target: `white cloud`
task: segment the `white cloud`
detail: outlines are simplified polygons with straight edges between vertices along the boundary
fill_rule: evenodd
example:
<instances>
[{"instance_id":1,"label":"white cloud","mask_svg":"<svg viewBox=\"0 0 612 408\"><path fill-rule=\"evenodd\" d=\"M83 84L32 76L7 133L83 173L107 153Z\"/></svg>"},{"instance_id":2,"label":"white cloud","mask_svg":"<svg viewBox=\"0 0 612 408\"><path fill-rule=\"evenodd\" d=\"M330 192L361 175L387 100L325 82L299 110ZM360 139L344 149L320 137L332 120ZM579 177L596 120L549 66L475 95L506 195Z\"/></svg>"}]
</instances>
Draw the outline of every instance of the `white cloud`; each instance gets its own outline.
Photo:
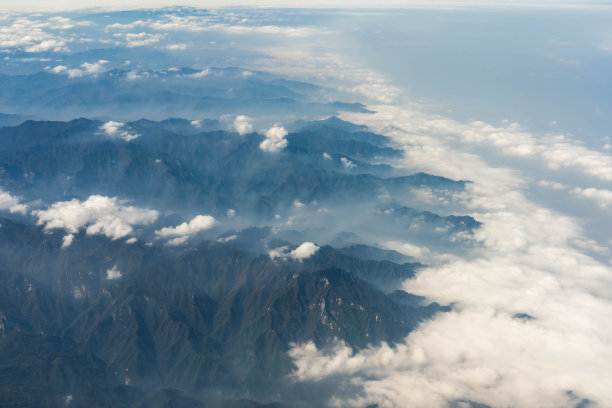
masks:
<instances>
[{"instance_id":1,"label":"white cloud","mask_svg":"<svg viewBox=\"0 0 612 408\"><path fill-rule=\"evenodd\" d=\"M416 258L422 258L429 254L429 249L424 247L420 247L409 243L403 242L393 241L389 241L381 244L383 248L396 251L404 255Z\"/></svg>"},{"instance_id":2,"label":"white cloud","mask_svg":"<svg viewBox=\"0 0 612 408\"><path fill-rule=\"evenodd\" d=\"M244 135L252 132L253 130L253 125L251 124L251 120L252 119L247 116L243 115L237 115L233 123L233 125L235 129L240 135Z\"/></svg>"},{"instance_id":3,"label":"white cloud","mask_svg":"<svg viewBox=\"0 0 612 408\"><path fill-rule=\"evenodd\" d=\"M191 221L183 223L175 227L165 227L160 230L155 231L155 234L160 238L172 238L167 242L171 245L180 245L184 243L192 236L202 231L212 228L217 223L213 216L205 215L198 215L191 220Z\"/></svg>"},{"instance_id":4,"label":"white cloud","mask_svg":"<svg viewBox=\"0 0 612 408\"><path fill-rule=\"evenodd\" d=\"M74 238L74 234L68 234L64 236L62 240L62 244L61 246L62 248L66 248L70 246L72 243Z\"/></svg>"},{"instance_id":5,"label":"white cloud","mask_svg":"<svg viewBox=\"0 0 612 408\"><path fill-rule=\"evenodd\" d=\"M172 43L174 44L169 44L165 46L166 49L171 50L184 50L188 48L188 44L184 43Z\"/></svg>"},{"instance_id":6,"label":"white cloud","mask_svg":"<svg viewBox=\"0 0 612 408\"><path fill-rule=\"evenodd\" d=\"M208 68L207 68L200 71L192 74L186 75L187 77L196 78L203 78L209 75L210 71Z\"/></svg>"},{"instance_id":7,"label":"white cloud","mask_svg":"<svg viewBox=\"0 0 612 408\"><path fill-rule=\"evenodd\" d=\"M106 280L113 280L121 278L122 276L121 272L118 269L116 265L106 271Z\"/></svg>"},{"instance_id":8,"label":"white cloud","mask_svg":"<svg viewBox=\"0 0 612 408\"><path fill-rule=\"evenodd\" d=\"M146 33L147 32L141 32L139 33L127 33L121 34L125 42L125 44L128 48L132 48L137 47L146 46L154 44L160 41L163 37L162 35Z\"/></svg>"},{"instance_id":9,"label":"white cloud","mask_svg":"<svg viewBox=\"0 0 612 408\"><path fill-rule=\"evenodd\" d=\"M88 26L92 26L96 24L90 21L75 21L69 18L60 16L49 17L48 21L50 22L49 28L57 30L69 30L77 27Z\"/></svg>"},{"instance_id":10,"label":"white cloud","mask_svg":"<svg viewBox=\"0 0 612 408\"><path fill-rule=\"evenodd\" d=\"M455 199L483 224L473 234L474 249L462 257L441 257L404 284L404 290L443 304L453 304L453 311L441 314L421 326L394 348L384 344L356 351L340 344L333 350L319 350L312 344L295 345L290 353L296 365L295 380L339 382L330 406L412 406L445 407L456 401L471 401L497 407L542 407L575 406L585 397L598 406L612 405L612 398L608 391L612 386L607 362L612 360L612 328L607 322L612 314L612 268L589 255L591 251L603 253L608 249L588 239L575 219L531 201L525 190L534 183L521 172L521 162L515 162L518 169L490 166L485 158L469 148L484 143L512 156L542 161L548 166L545 149L560 144L559 138L531 140L523 130L507 124L501 132L477 122L463 123L417 111L414 106L402 107L377 106L369 107L375 114L342 114L342 119L369 125L373 131L391 136L395 143L404 146L405 155L403 163L406 169L424 171L457 179L472 180L464 192L455 195ZM585 173L606 179L606 172L590 173L591 165L574 157L583 147L568 142L568 160ZM423 256L416 245L391 240L384 247ZM574 193L608 202L607 190L578 189ZM533 319L518 319L516 314L529 314ZM354 387L349 396L341 392L348 387ZM542 186L556 188L556 184L545 182Z\"/></svg>"},{"instance_id":11,"label":"white cloud","mask_svg":"<svg viewBox=\"0 0 612 408\"><path fill-rule=\"evenodd\" d=\"M66 44L68 40L60 36L49 33L46 29L58 28L53 22L36 20L23 17L17 17L10 23L0 25L0 49L9 49L13 48L20 49L26 52L41 52L52 51L54 52L67 51Z\"/></svg>"},{"instance_id":12,"label":"white cloud","mask_svg":"<svg viewBox=\"0 0 612 408\"><path fill-rule=\"evenodd\" d=\"M351 169L357 166L350 160L344 157L343 156L340 160L344 167L348 168L346 169Z\"/></svg>"},{"instance_id":13,"label":"white cloud","mask_svg":"<svg viewBox=\"0 0 612 408\"><path fill-rule=\"evenodd\" d=\"M189 123L193 126L197 128L201 128L201 120L193 120Z\"/></svg>"},{"instance_id":14,"label":"white cloud","mask_svg":"<svg viewBox=\"0 0 612 408\"><path fill-rule=\"evenodd\" d=\"M226 213L226 214L228 218L232 218L236 215L236 211L233 209L228 209Z\"/></svg>"},{"instance_id":15,"label":"white cloud","mask_svg":"<svg viewBox=\"0 0 612 408\"><path fill-rule=\"evenodd\" d=\"M137 27L142 27L146 25L146 23L142 20L136 20L136 21L129 23L123 24L119 23L109 24L111 25L106 25L105 29L108 31L109 30L124 30L126 31L131 30Z\"/></svg>"},{"instance_id":16,"label":"white cloud","mask_svg":"<svg viewBox=\"0 0 612 408\"><path fill-rule=\"evenodd\" d=\"M309 258L315 254L319 250L318 246L311 242L304 242L299 246L289 253L289 256L296 260L303 260Z\"/></svg>"},{"instance_id":17,"label":"white cloud","mask_svg":"<svg viewBox=\"0 0 612 408\"><path fill-rule=\"evenodd\" d=\"M309 242L305 242L293 250L286 246L278 247L268 251L268 254L271 259L279 259L284 261L289 258L300 262L305 259L309 258L315 254L320 248L313 243Z\"/></svg>"},{"instance_id":18,"label":"white cloud","mask_svg":"<svg viewBox=\"0 0 612 408\"><path fill-rule=\"evenodd\" d=\"M75 234L84 227L87 235L104 235L114 240L130 235L133 231L133 225L147 225L153 223L158 217L158 211L126 205L126 201L99 195L93 195L83 202L76 199L52 204L48 209L34 211L33 214L38 218L37 225L44 225L44 230L59 229L64 229L70 234ZM72 242L72 238L65 238L64 242L67 246Z\"/></svg>"},{"instance_id":19,"label":"white cloud","mask_svg":"<svg viewBox=\"0 0 612 408\"><path fill-rule=\"evenodd\" d=\"M546 180L540 180L538 183L539 186L555 190L563 190L567 189L567 187L559 182L555 182Z\"/></svg>"},{"instance_id":20,"label":"white cloud","mask_svg":"<svg viewBox=\"0 0 612 408\"><path fill-rule=\"evenodd\" d=\"M218 238L217 241L218 242L224 243L232 241L238 238L238 236L236 235L229 235L231 236L222 237Z\"/></svg>"},{"instance_id":21,"label":"white cloud","mask_svg":"<svg viewBox=\"0 0 612 408\"><path fill-rule=\"evenodd\" d=\"M185 31L194 32L217 31L233 34L240 34L244 35L253 34L259 34L280 35L290 37L305 37L323 33L320 28L300 26L257 25L241 24L233 24L226 22L220 21L216 18L211 16L181 16L169 14L162 19L150 22L149 25L152 29L160 31Z\"/></svg>"},{"instance_id":22,"label":"white cloud","mask_svg":"<svg viewBox=\"0 0 612 408\"><path fill-rule=\"evenodd\" d=\"M131 133L126 130L123 130L125 124L120 122L110 121L100 126L100 130L101 130L107 135L113 138L118 138L122 139L127 142L128 142L137 138L140 136L139 134Z\"/></svg>"},{"instance_id":23,"label":"white cloud","mask_svg":"<svg viewBox=\"0 0 612 408\"><path fill-rule=\"evenodd\" d=\"M28 206L20 202L20 198L12 195L0 188L0 211L7 210L11 213L17 213L21 214L26 215L28 211Z\"/></svg>"},{"instance_id":24,"label":"white cloud","mask_svg":"<svg viewBox=\"0 0 612 408\"><path fill-rule=\"evenodd\" d=\"M284 127L276 125L266 131L265 136L265 140L260 143L260 149L267 152L275 153L285 149L288 143L285 137L288 133Z\"/></svg>"},{"instance_id":25,"label":"white cloud","mask_svg":"<svg viewBox=\"0 0 612 408\"><path fill-rule=\"evenodd\" d=\"M85 62L79 66L81 68L73 68L71 69L63 65L59 65L51 69L51 72L58 74L66 74L71 78L75 78L82 77L88 75L96 75L103 71L103 66L110 62L102 59L96 62L92 63Z\"/></svg>"},{"instance_id":26,"label":"white cloud","mask_svg":"<svg viewBox=\"0 0 612 408\"><path fill-rule=\"evenodd\" d=\"M607 208L612 206L612 191L610 190L591 188L580 188L578 187L571 190L572 194L573 194L582 198L590 199L594 201L602 208Z\"/></svg>"},{"instance_id":27,"label":"white cloud","mask_svg":"<svg viewBox=\"0 0 612 408\"><path fill-rule=\"evenodd\" d=\"M324 158L328 160L332 159L332 158L328 153L324 152L323 155Z\"/></svg>"}]
</instances>

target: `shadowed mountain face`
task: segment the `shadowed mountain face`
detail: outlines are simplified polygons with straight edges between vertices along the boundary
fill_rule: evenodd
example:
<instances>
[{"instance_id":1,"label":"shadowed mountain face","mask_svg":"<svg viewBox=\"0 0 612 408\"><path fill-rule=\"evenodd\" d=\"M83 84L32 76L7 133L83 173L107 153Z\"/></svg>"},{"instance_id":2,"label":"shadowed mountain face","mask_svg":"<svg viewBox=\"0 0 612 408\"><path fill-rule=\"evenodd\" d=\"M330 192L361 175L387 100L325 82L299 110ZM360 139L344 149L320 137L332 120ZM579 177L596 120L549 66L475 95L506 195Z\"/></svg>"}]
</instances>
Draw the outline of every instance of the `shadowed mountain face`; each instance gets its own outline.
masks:
<instances>
[{"instance_id":1,"label":"shadowed mountain face","mask_svg":"<svg viewBox=\"0 0 612 408\"><path fill-rule=\"evenodd\" d=\"M346 110L363 110L362 105L318 102L319 87L234 68L206 70L179 69L155 72L114 70L95 76L73 78L48 72L21 76L0 76L0 106L22 115L0 115L0 205L8 206L0 219L0 406L225 407L289 407L296 398L308 407L323 403L325 396L307 395L290 377L295 368L288 353L292 345L310 342L323 349L342 342L356 349L403 340L419 323L449 309L399 289L424 266L418 255L428 251L404 242L419 239L420 244L465 250L457 241L481 225L471 217L450 215L452 206L431 206L419 197L437 197L439 202L452 203L469 183L422 173L410 174L392 165L403 159L403 151L384 136L332 116L324 120L298 120L269 127L279 117L319 117ZM69 117L74 111L104 120L82 118L63 121L24 120L36 116ZM267 131L245 114L266 116ZM195 117L197 113L214 119L190 120L177 118L150 120L172 116ZM129 108L132 121L114 122L122 119ZM146 119L132 120L139 111Z\"/></svg>"},{"instance_id":2,"label":"shadowed mountain face","mask_svg":"<svg viewBox=\"0 0 612 408\"><path fill-rule=\"evenodd\" d=\"M172 248L156 245L127 244L96 237L79 237L70 248L61 248L61 234L43 233L39 227L24 225L2 218L0 232L0 255L3 265L0 275L0 371L3 387L0 391L4 405L49 405L67 395L73 395L75 403L86 405L95 399L99 405L128 406L143 400L151 389L175 388L196 397L211 388L244 389L263 395L273 387L284 387L282 377L290 373L292 365L285 353L290 343L312 340L320 347L340 339L357 347L401 339L422 320L443 309L436 305L405 305L382 292L374 282L411 276L411 266L374 261L363 261L338 253L329 246L308 262L270 260L268 256L251 257L218 243L203 243L191 248ZM120 270L121 278L108 279L108 269Z\"/></svg>"}]
</instances>

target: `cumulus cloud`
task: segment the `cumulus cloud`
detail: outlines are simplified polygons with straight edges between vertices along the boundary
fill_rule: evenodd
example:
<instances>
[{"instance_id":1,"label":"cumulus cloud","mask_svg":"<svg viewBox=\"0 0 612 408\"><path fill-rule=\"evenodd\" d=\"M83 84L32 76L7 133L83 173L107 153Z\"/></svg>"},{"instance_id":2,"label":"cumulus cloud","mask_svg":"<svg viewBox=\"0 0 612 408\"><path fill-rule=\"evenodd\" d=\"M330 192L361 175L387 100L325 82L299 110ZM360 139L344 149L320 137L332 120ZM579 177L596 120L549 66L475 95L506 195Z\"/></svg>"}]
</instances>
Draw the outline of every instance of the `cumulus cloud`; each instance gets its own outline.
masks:
<instances>
[{"instance_id":1,"label":"cumulus cloud","mask_svg":"<svg viewBox=\"0 0 612 408\"><path fill-rule=\"evenodd\" d=\"M212 228L217 223L214 217L207 215L198 215L191 220L191 221L183 223L175 227L165 227L160 230L155 231L155 234L160 238L172 238L167 242L171 245L179 245L184 243L192 236L202 231Z\"/></svg>"},{"instance_id":2,"label":"cumulus cloud","mask_svg":"<svg viewBox=\"0 0 612 408\"><path fill-rule=\"evenodd\" d=\"M315 254L320 248L312 242L305 242L293 250L286 246L279 247L268 251L268 254L271 259L276 259L285 260L289 258L298 261L302 261L309 258Z\"/></svg>"},{"instance_id":3,"label":"cumulus cloud","mask_svg":"<svg viewBox=\"0 0 612 408\"><path fill-rule=\"evenodd\" d=\"M289 253L290 257L296 260L301 260L306 259L312 256L319 250L318 246L311 242L304 242L299 246Z\"/></svg>"},{"instance_id":4,"label":"cumulus cloud","mask_svg":"<svg viewBox=\"0 0 612 408\"><path fill-rule=\"evenodd\" d=\"M112 121L109 121L100 126L100 130L104 132L107 135L113 138L118 138L122 139L127 142L136 139L141 135L135 133L131 133L124 129L122 129L126 126L124 123Z\"/></svg>"},{"instance_id":5,"label":"cumulus cloud","mask_svg":"<svg viewBox=\"0 0 612 408\"><path fill-rule=\"evenodd\" d=\"M610 190L591 188L581 188L577 187L570 191L577 196L595 201L600 207L605 208L612 206L612 191Z\"/></svg>"},{"instance_id":6,"label":"cumulus cloud","mask_svg":"<svg viewBox=\"0 0 612 408\"><path fill-rule=\"evenodd\" d=\"M103 66L110 62L106 60L101 59L96 62L92 63L85 62L79 66L81 68L69 68L63 65L58 65L51 69L51 72L58 74L66 74L71 78L75 78L82 77L88 75L96 75L103 71Z\"/></svg>"},{"instance_id":7,"label":"cumulus cloud","mask_svg":"<svg viewBox=\"0 0 612 408\"><path fill-rule=\"evenodd\" d=\"M233 123L233 125L236 131L241 135L248 134L246 133L251 133L253 130L253 125L251 124L251 120L252 119L247 116L243 115L237 115Z\"/></svg>"},{"instance_id":8,"label":"cumulus cloud","mask_svg":"<svg viewBox=\"0 0 612 408\"><path fill-rule=\"evenodd\" d=\"M11 213L16 213L25 215L28 211L28 206L20 202L20 198L12 195L0 188L0 211L7 210Z\"/></svg>"},{"instance_id":9,"label":"cumulus cloud","mask_svg":"<svg viewBox=\"0 0 612 408\"><path fill-rule=\"evenodd\" d=\"M58 229L65 229L68 235L75 234L84 227L87 235L104 235L114 240L128 236L132 233L134 225L148 225L154 222L158 216L157 211L128 205L117 198L97 195L93 195L83 202L76 199L70 201L56 202L47 209L32 212L38 218L37 225L43 225L45 230ZM62 246L67 248L72 242L72 237L65 237Z\"/></svg>"},{"instance_id":10,"label":"cumulus cloud","mask_svg":"<svg viewBox=\"0 0 612 408\"><path fill-rule=\"evenodd\" d=\"M266 131L265 136L265 140L261 142L259 146L261 150L272 153L275 153L285 149L288 143L285 137L288 133L284 127L276 125Z\"/></svg>"},{"instance_id":11,"label":"cumulus cloud","mask_svg":"<svg viewBox=\"0 0 612 408\"><path fill-rule=\"evenodd\" d=\"M163 39L163 36L158 34L152 34L144 32L138 33L116 33L115 36L121 38L125 41L125 45L129 48L148 46L156 43Z\"/></svg>"},{"instance_id":12,"label":"cumulus cloud","mask_svg":"<svg viewBox=\"0 0 612 408\"><path fill-rule=\"evenodd\" d=\"M66 48L67 39L49 32L48 29L58 28L58 23L51 21L43 21L22 17L17 17L10 23L0 25L0 49L20 49L26 52L45 52L50 51L57 52L69 50Z\"/></svg>"},{"instance_id":13,"label":"cumulus cloud","mask_svg":"<svg viewBox=\"0 0 612 408\"><path fill-rule=\"evenodd\" d=\"M116 265L106 271L106 280L113 280L121 278L122 276L121 272L119 270Z\"/></svg>"}]
</instances>

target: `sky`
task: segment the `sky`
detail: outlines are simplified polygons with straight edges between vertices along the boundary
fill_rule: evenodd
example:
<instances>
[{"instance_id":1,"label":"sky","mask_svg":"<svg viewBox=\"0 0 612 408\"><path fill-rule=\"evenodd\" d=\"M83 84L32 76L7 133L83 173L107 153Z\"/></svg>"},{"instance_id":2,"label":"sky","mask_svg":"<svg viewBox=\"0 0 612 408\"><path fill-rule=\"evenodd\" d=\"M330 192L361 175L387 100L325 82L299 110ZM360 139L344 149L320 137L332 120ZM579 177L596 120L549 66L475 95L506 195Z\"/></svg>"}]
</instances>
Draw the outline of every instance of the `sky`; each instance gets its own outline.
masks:
<instances>
[{"instance_id":1,"label":"sky","mask_svg":"<svg viewBox=\"0 0 612 408\"><path fill-rule=\"evenodd\" d=\"M79 0L62 0L50 2L42 2L38 0L26 0L18 2L3 0L0 3L0 9L34 12L80 10L95 8L105 8L117 10L132 8L149 8L171 6L191 6L201 8L246 7L325 8L424 8L489 7L493 6L498 7L587 7L606 5L606 1L547 0L510 2L498 0L440 1L408 0L384 0L380 1L366 0L351 1L347 0L318 0L306 2L295 0L269 0L265 1L239 0L217 0L205 1L183 0L130 0L126 1L112 0L83 1Z\"/></svg>"},{"instance_id":2,"label":"sky","mask_svg":"<svg viewBox=\"0 0 612 408\"><path fill-rule=\"evenodd\" d=\"M525 10L410 10L403 12L274 12L213 16L142 15L86 16L94 25L72 26L86 31L98 26L96 47L69 38L44 16L33 16L1 32L6 43L20 43L22 55L43 56L45 61L22 62L59 75L82 77L118 66L133 70L137 78L138 68L95 48L104 43L126 48L136 56L140 50L171 51L174 59L155 63L167 69L178 61L205 71L214 53L216 63L234 64L324 85L354 101L364 102L373 113L345 113L341 117L391 137L406 153L396 164L407 171L419 171L474 182L453 199L462 210L484 224L471 239L476 249L465 256L429 251L428 266L402 288L454 308L424 324L397 346L382 344L357 352L340 343L330 350L319 350L311 343L295 345L290 352L296 364L295 381L337 383L331 406L412 406L446 407L449 401L473 401L497 407L566 406L611 406L612 312L612 155L612 118L612 36L610 11L595 9L542 11L536 7ZM419 242L379 242L390 249L426 252ZM430 191L421 193L422 206L433 206L443 198ZM40 43L27 42L30 27L46 30ZM8 195L3 201L12 208L19 204ZM72 59L65 47L84 52ZM77 3L57 2L56 7L71 8ZM20 10L37 5L20 1ZM10 58L1 69L13 67ZM118 204L105 202L112 210Z\"/></svg>"}]
</instances>

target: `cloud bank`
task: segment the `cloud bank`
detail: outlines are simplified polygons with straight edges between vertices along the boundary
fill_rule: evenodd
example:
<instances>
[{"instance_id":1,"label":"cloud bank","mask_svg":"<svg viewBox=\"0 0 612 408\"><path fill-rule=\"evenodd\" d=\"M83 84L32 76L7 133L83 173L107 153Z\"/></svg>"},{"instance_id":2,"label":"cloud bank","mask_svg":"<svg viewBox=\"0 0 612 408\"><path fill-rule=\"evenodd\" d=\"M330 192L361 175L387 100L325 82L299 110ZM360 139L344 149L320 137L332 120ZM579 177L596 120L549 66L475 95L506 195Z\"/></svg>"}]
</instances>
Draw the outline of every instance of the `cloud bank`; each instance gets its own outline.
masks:
<instances>
[{"instance_id":1,"label":"cloud bank","mask_svg":"<svg viewBox=\"0 0 612 408\"><path fill-rule=\"evenodd\" d=\"M485 156L470 151L470 147L485 144L500 154L537 161L554 170L562 149L565 158L563 164L596 179L607 180L608 157L562 138L536 139L515 125L497 128L478 122L461 123L445 118L416 111L414 107L375 106L371 108L376 114L343 114L343 119L368 125L372 130L391 136L405 151L404 167L471 181L464 192L455 194L454 199L483 224L471 238L475 249L461 258L431 253L432 266L420 270L415 278L404 283L405 291L454 307L451 312L441 314L422 325L399 344L392 346L384 344L357 351L341 344L330 350L319 350L311 343L294 345L290 352L297 367L294 374L296 381L337 383L335 396L328 403L333 406L366 406L371 403L386 407L422 406L443 407L468 401L496 407L543 407L576 406L590 402L598 406L612 405L612 398L607 390L612 388L607 366L612 359L612 329L607 321L612 312L612 267L588 254L595 252L609 254L609 249L589 240L576 220L533 201L526 192L529 185L537 184L519 170L491 165ZM570 193L598 200L602 206L610 202L606 189L576 188ZM422 256L415 245L388 241L387 247ZM561 183L543 182L543 188L558 188ZM596 160L594 164L579 157L583 153ZM463 149L455 148L459 141Z\"/></svg>"}]
</instances>

